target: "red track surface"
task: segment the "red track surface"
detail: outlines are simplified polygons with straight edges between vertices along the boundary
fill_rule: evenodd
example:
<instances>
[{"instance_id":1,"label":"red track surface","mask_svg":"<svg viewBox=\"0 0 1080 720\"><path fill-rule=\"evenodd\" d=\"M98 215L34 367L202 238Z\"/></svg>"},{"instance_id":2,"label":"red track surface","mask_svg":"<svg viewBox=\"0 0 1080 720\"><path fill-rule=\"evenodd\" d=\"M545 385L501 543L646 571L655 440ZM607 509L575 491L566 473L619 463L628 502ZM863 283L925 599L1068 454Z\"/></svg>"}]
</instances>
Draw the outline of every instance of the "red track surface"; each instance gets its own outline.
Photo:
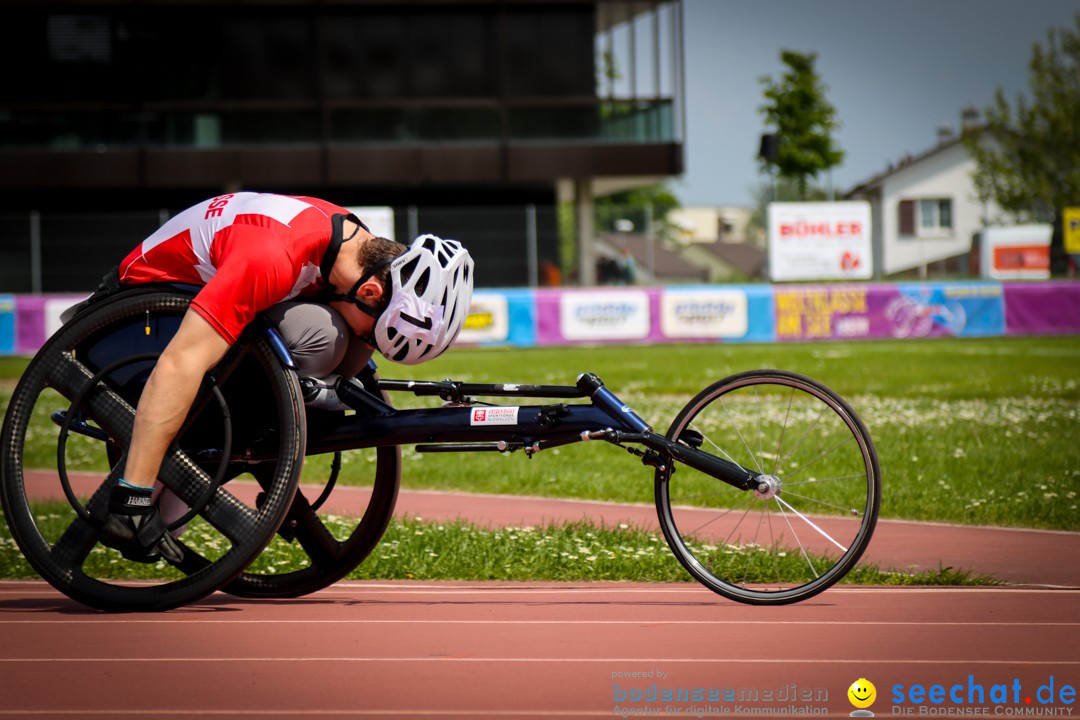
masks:
<instances>
[{"instance_id":1,"label":"red track surface","mask_svg":"<svg viewBox=\"0 0 1080 720\"><path fill-rule=\"evenodd\" d=\"M1 583L0 588L0 654L4 691L0 716L45 718L110 717L438 718L610 717L616 707L679 708L684 718L692 706L716 713L750 707L812 707L842 718L852 710L844 694L851 683L863 676L878 686L877 715L891 713L893 685L951 685L975 683L988 695L993 685L1020 682L1019 709L1044 684L1080 686L1080 629L1077 591L999 589L929 590L834 589L807 603L774 609L736 605L695 586L345 583L303 599L249 602L216 595L190 607L159 615L106 615L85 610L38 583ZM617 694L653 685L674 688L730 688L758 691L759 702L630 702L616 700ZM766 689L778 695L792 685L828 697L820 702L763 702ZM615 677L620 673L657 673L664 677Z\"/></svg>"},{"instance_id":2,"label":"red track surface","mask_svg":"<svg viewBox=\"0 0 1080 720\"><path fill-rule=\"evenodd\" d=\"M821 713L844 718L852 711L845 689L863 677L877 685L876 715L889 715L897 703L910 710L954 708L953 702L893 703L894 686L954 687L961 700L982 688L984 703L966 706L1000 718L1013 710L1079 714L1075 702L1040 704L1039 686L1080 687L1080 593L1077 575L1080 535L883 522L870 547L871 558L883 565L956 565L1020 582L1075 586L1071 588L914 589L836 588L800 605L758 609L729 602L695 585L583 584L343 583L311 596L289 600L241 600L218 594L186 608L158 615L108 615L84 609L40 582L0 582L0 717L427 718L562 718L608 716L627 708L681 717L749 714L755 708ZM461 516L485 524L532 524L586 515L610 522L648 522L649 507L490 498L436 493L404 493L399 508L426 518ZM660 688L732 688L734 701L631 702L618 695L649 689L654 683ZM1007 703L990 702L994 685L1007 686ZM766 693L796 695L796 701L764 700ZM797 696L808 691L822 700L807 702Z\"/></svg>"}]
</instances>

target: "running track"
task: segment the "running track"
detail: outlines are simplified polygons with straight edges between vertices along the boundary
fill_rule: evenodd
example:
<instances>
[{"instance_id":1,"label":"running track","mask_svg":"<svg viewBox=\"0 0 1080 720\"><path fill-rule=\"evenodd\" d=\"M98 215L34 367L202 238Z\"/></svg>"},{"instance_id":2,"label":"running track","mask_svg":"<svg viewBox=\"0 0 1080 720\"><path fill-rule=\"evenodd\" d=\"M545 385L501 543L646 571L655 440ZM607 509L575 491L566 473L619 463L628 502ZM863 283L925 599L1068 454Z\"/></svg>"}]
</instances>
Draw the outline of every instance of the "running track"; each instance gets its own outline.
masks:
<instances>
[{"instance_id":1,"label":"running track","mask_svg":"<svg viewBox=\"0 0 1080 720\"><path fill-rule=\"evenodd\" d=\"M40 582L0 582L0 717L254 718L544 718L613 717L613 710L679 710L682 717L721 713L746 714L746 708L811 710L842 718L853 710L844 693L852 682L864 676L878 687L877 716L891 715L895 685L952 686L962 699L984 693L988 715L1017 710L1076 714L1076 704L1039 704L1039 686L1080 686L1080 589L1075 588L1078 534L978 530L966 536L951 526L902 524L914 565L931 561L927 546L963 558L957 538L968 537L1003 548L1023 544L1029 562L998 557L999 569L1031 576L1043 562L1059 571L1024 581L1042 585L980 589L836 588L794 607L758 608L731 603L695 585L423 583L343 583L305 598L286 600L241 600L218 594L185 608L157 615L110 615L84 609ZM759 701L627 702L618 694L647 690L655 683L659 688L730 688ZM440 497L464 516L461 495L403 494L403 508L431 517ZM775 695L807 692L828 698L813 702L763 701L769 691ZM1009 687L1008 703L992 704L988 696L996 684ZM528 519L525 504L500 511ZM534 500L541 516L554 520L552 508ZM976 563L957 563L981 573L991 570ZM559 506L573 517L583 508ZM632 506L614 511L630 518ZM628 675L653 672L665 677Z\"/></svg>"}]
</instances>

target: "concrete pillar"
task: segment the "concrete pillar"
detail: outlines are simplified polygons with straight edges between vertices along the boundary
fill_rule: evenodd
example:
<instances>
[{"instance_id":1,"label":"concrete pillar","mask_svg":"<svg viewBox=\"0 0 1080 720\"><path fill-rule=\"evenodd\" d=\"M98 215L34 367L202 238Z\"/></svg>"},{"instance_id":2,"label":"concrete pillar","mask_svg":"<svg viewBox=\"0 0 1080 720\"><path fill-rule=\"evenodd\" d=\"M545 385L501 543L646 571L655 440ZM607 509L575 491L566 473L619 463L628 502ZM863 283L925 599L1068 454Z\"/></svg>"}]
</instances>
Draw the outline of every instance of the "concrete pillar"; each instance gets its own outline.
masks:
<instances>
[{"instance_id":1,"label":"concrete pillar","mask_svg":"<svg viewBox=\"0 0 1080 720\"><path fill-rule=\"evenodd\" d=\"M596 284L595 236L593 194L590 178L577 178L575 182L576 222L578 248L579 286L592 286Z\"/></svg>"}]
</instances>

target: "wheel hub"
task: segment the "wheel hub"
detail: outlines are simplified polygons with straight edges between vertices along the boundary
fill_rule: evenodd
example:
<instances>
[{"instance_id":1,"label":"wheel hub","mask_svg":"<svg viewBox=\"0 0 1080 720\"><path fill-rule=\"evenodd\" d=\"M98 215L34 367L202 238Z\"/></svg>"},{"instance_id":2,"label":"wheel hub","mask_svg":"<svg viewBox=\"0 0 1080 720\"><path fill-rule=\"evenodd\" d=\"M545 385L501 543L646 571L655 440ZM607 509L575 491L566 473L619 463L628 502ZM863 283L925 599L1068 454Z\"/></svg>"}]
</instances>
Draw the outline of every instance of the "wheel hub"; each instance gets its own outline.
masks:
<instances>
[{"instance_id":1,"label":"wheel hub","mask_svg":"<svg viewBox=\"0 0 1080 720\"><path fill-rule=\"evenodd\" d=\"M782 488L782 482L778 477L771 475L760 475L756 477L757 486L754 492L755 496L762 500L769 500L781 494Z\"/></svg>"}]
</instances>

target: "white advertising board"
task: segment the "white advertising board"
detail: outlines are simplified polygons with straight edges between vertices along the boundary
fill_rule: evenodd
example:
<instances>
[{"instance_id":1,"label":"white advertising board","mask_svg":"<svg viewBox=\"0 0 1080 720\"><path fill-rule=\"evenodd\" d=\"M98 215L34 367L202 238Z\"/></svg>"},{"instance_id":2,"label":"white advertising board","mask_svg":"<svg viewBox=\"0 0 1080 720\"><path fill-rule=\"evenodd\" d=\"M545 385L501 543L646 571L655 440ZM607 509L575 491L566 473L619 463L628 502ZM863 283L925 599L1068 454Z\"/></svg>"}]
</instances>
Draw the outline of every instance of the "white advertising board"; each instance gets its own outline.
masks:
<instances>
[{"instance_id":1,"label":"white advertising board","mask_svg":"<svg viewBox=\"0 0 1080 720\"><path fill-rule=\"evenodd\" d=\"M872 275L871 213L869 203L862 201L845 202L799 203L770 203L768 212L770 277L774 281L824 280L837 279L870 279Z\"/></svg>"},{"instance_id":2,"label":"white advertising board","mask_svg":"<svg viewBox=\"0 0 1080 720\"><path fill-rule=\"evenodd\" d=\"M469 314L466 319L465 324L458 337L458 342L465 343L500 342L505 341L509 334L509 313L507 297L501 294L477 292L473 294Z\"/></svg>"},{"instance_id":3,"label":"white advertising board","mask_svg":"<svg viewBox=\"0 0 1080 720\"><path fill-rule=\"evenodd\" d=\"M982 276L995 279L1050 279L1050 247L1053 229L1051 225L1032 224L1007 227L986 228L980 232L980 269Z\"/></svg>"},{"instance_id":4,"label":"white advertising board","mask_svg":"<svg viewBox=\"0 0 1080 720\"><path fill-rule=\"evenodd\" d=\"M357 216L367 227L371 233L377 237L383 237L395 242L394 227L394 216L392 207L374 206L347 207L347 209Z\"/></svg>"},{"instance_id":5,"label":"white advertising board","mask_svg":"<svg viewBox=\"0 0 1080 720\"><path fill-rule=\"evenodd\" d=\"M72 306L84 300L89 295L73 296L51 298L45 301L43 309L43 316L45 327L45 337L49 338L63 326L63 322L61 318L62 313Z\"/></svg>"},{"instance_id":6,"label":"white advertising board","mask_svg":"<svg viewBox=\"0 0 1080 720\"><path fill-rule=\"evenodd\" d=\"M748 328L748 305L746 293L740 290L722 290L696 289L692 290L665 290L661 296L661 328L665 337L684 339L741 338L746 335Z\"/></svg>"},{"instance_id":7,"label":"white advertising board","mask_svg":"<svg viewBox=\"0 0 1080 720\"><path fill-rule=\"evenodd\" d=\"M568 292L560 296L560 325L562 336L568 340L584 341L599 340L638 340L648 337L650 329L649 297L644 291L620 290L590 292Z\"/></svg>"}]
</instances>

